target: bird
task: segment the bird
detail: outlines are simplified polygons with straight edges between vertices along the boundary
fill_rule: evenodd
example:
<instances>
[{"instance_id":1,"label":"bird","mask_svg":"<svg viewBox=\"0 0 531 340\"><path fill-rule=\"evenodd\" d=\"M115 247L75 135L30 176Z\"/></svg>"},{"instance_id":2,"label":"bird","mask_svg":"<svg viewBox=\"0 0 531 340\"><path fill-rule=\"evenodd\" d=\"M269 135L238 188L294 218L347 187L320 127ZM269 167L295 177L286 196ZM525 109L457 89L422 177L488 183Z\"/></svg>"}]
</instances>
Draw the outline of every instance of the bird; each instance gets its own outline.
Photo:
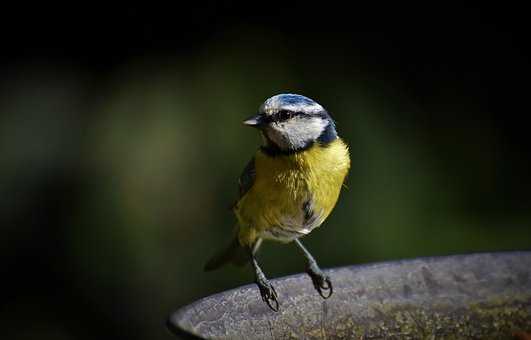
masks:
<instances>
[{"instance_id":1,"label":"bird","mask_svg":"<svg viewBox=\"0 0 531 340\"><path fill-rule=\"evenodd\" d=\"M239 198L231 208L237 219L236 234L229 247L218 252L205 266L206 271L217 269L227 263L241 265L250 262L254 270L255 282L258 286L262 299L274 312L279 310L278 294L260 267L256 254L264 239L286 243L294 242L306 260L306 271L309 275L316 290L325 299L331 296L333 292L332 282L329 276L322 271L314 258L302 243L300 239L322 225L335 206L350 168L350 159L348 146L338 135L335 122L327 110L317 102L303 95L287 93L273 96L267 99L260 107L257 114L245 120L242 124L258 129L262 139L262 143L244 169L238 181L239 187Z\"/></svg>"}]
</instances>

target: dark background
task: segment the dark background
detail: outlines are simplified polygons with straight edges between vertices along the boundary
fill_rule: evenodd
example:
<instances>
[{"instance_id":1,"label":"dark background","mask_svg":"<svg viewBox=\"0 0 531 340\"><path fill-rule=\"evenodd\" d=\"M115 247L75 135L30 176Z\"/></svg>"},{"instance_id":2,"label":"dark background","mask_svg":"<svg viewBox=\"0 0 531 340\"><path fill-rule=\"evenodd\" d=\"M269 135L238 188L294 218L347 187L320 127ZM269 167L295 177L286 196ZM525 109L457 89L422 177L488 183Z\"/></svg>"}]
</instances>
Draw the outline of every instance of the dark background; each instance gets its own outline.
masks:
<instances>
[{"instance_id":1,"label":"dark background","mask_svg":"<svg viewBox=\"0 0 531 340\"><path fill-rule=\"evenodd\" d=\"M337 120L340 135L350 144L353 165L346 188L331 218L304 241L325 268L398 258L531 248L529 105L530 53L526 11L522 8L483 7L355 4L348 8L329 2L319 4L266 2L252 6L247 2L199 2L168 8L153 6L21 6L4 8L0 15L1 60L0 97L0 277L5 288L0 309L0 330L2 339L171 339L164 326L166 316L176 308L204 296L253 281L250 269L227 268L213 273L202 273L202 266L211 254L230 240L234 220L227 208L236 196L236 178L260 142L255 131L241 127L241 120L254 113L265 98L284 91L305 94L323 104ZM259 257L270 278L303 271L304 262L292 245L265 244Z\"/></svg>"}]
</instances>

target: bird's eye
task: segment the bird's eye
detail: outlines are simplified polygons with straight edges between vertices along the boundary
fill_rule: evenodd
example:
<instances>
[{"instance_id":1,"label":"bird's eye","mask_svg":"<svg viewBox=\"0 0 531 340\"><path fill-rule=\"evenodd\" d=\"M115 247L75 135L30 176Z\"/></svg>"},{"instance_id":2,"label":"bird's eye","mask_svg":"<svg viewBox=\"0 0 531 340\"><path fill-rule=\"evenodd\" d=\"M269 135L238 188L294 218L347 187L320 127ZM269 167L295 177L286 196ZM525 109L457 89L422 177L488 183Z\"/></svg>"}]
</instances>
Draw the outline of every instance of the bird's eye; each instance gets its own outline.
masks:
<instances>
[{"instance_id":1,"label":"bird's eye","mask_svg":"<svg viewBox=\"0 0 531 340\"><path fill-rule=\"evenodd\" d=\"M287 110L283 110L278 113L279 120L282 121L289 119L293 116L292 112Z\"/></svg>"}]
</instances>

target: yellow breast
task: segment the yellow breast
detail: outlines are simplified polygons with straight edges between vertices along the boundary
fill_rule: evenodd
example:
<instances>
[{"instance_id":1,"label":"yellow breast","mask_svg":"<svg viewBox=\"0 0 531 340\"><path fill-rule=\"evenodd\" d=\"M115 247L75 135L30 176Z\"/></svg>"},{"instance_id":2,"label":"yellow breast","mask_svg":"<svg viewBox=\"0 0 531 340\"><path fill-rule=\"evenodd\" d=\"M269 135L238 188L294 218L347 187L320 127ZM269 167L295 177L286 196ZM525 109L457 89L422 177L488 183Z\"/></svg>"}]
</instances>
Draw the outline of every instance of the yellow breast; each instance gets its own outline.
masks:
<instances>
[{"instance_id":1,"label":"yellow breast","mask_svg":"<svg viewBox=\"0 0 531 340\"><path fill-rule=\"evenodd\" d=\"M290 241L309 232L314 228L319 226L331 212L337 201L341 188L350 166L350 161L347 145L339 138L324 146L316 144L307 150L291 155L270 156L258 150L255 156L255 165L256 175L253 185L245 195L236 204L234 210L239 223L239 238L242 245L252 245L258 238L273 239L281 241Z\"/></svg>"}]
</instances>

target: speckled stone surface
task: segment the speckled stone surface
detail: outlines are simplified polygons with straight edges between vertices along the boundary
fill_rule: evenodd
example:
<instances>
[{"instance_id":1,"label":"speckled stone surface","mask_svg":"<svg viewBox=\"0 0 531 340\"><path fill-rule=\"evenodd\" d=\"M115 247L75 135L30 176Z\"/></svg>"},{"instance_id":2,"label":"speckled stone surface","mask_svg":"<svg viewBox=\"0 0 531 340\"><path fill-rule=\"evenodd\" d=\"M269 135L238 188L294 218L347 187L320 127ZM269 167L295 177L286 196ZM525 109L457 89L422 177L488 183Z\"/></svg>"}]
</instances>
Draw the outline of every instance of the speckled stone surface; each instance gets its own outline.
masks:
<instances>
[{"instance_id":1,"label":"speckled stone surface","mask_svg":"<svg viewBox=\"0 0 531 340\"><path fill-rule=\"evenodd\" d=\"M511 339L514 332L531 330L531 252L502 252L415 259L347 267L328 270L334 285L334 295L324 301L313 288L310 278L306 274L302 274L271 280L279 293L280 311L275 313L262 301L257 287L249 285L204 298L180 309L171 315L168 321L169 329L181 336L215 339L505 339Z\"/></svg>"}]
</instances>

